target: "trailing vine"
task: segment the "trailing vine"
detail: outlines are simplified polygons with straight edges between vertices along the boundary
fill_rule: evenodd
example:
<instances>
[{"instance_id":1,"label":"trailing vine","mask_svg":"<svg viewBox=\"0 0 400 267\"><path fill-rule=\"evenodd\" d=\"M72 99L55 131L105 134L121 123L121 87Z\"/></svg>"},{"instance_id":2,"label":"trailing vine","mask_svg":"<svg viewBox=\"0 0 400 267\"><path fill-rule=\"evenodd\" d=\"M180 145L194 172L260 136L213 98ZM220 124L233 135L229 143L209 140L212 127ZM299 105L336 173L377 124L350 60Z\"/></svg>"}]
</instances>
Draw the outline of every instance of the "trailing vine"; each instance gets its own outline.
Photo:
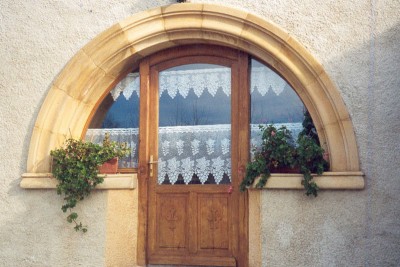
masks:
<instances>
[{"instance_id":1,"label":"trailing vine","mask_svg":"<svg viewBox=\"0 0 400 267\"><path fill-rule=\"evenodd\" d=\"M119 157L128 155L129 151L125 144L120 144L109 140L109 135L107 135L103 142L103 146L96 144L70 138L66 140L62 148L53 150L49 153L53 158L53 167L52 171L53 175L58 181L57 190L57 194L64 195L65 204L63 204L61 208L64 213L69 212L66 220L70 223L75 223L74 229L77 231L87 232L87 227L77 220L78 214L72 210L80 200L81 201L90 194L91 190L104 181L104 177L98 176L98 167L105 162L115 157Z\"/></svg>"},{"instance_id":2,"label":"trailing vine","mask_svg":"<svg viewBox=\"0 0 400 267\"><path fill-rule=\"evenodd\" d=\"M317 196L319 188L313 179L312 173L321 174L329 168L325 152L320 146L317 133L311 119L310 115L306 111L303 123L303 131L298 135L297 144L294 142L290 131L284 126L278 129L274 125L260 126L262 134L262 143L260 147L253 150L254 154L253 159L247 164L245 176L240 186L241 191L252 185L257 178L260 178L255 186L257 188L263 188L272 172L279 172L282 168L297 169L303 176L302 184L306 191L306 195L310 195Z\"/></svg>"}]
</instances>

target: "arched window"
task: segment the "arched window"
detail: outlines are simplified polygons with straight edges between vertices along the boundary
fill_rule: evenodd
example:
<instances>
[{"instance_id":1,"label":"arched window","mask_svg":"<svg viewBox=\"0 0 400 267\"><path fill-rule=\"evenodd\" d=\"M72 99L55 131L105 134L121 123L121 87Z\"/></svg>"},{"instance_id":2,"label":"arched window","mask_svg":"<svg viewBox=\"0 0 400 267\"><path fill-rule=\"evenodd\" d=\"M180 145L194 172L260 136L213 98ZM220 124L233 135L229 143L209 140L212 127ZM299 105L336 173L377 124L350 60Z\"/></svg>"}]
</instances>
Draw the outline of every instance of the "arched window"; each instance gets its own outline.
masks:
<instances>
[{"instance_id":1,"label":"arched window","mask_svg":"<svg viewBox=\"0 0 400 267\"><path fill-rule=\"evenodd\" d=\"M140 77L138 72L131 72L114 87L100 105L93 118L85 135L85 140L92 142L101 144L104 138L106 133L110 134L111 140L127 144L131 151L130 155L124 158L119 159L118 163L120 171L133 172L137 169L138 165L139 127L139 112L140 108L139 104L140 94Z\"/></svg>"},{"instance_id":2,"label":"arched window","mask_svg":"<svg viewBox=\"0 0 400 267\"><path fill-rule=\"evenodd\" d=\"M259 146L261 141L259 130L260 125L274 124L277 127L285 126L287 128L291 131L294 138L294 140L302 129L302 123L306 109L301 100L294 90L286 81L270 68L261 62L251 58L250 85L251 102L250 104L251 132L251 146Z\"/></svg>"},{"instance_id":3,"label":"arched window","mask_svg":"<svg viewBox=\"0 0 400 267\"><path fill-rule=\"evenodd\" d=\"M160 126L170 127L162 129L169 130L171 136L173 131L171 127L178 126L179 131L184 126L191 126L202 125L211 127L208 131L209 136L204 132L198 135L198 139L210 140L211 132L212 126L216 129L230 119L230 112L223 111L230 99L230 69L220 67L216 65L198 64L191 64L172 68L161 73L160 80ZM294 140L302 129L302 123L306 109L296 92L287 82L268 66L253 58L249 58L250 70L248 79L251 99L249 110L251 126L250 142L251 146L259 146L261 141L259 131L259 125L274 124L278 127L285 126L292 132ZM120 142L126 142L131 149L131 155L119 160L119 170L125 172L136 172L138 164L139 131L140 76L138 70L130 73L113 88L100 105L91 122L85 136L86 140L100 144L106 133L110 134L112 140ZM228 148L230 144L230 138L223 138L224 130L220 129L221 133L215 132L220 143L223 139ZM190 127L192 132L200 131L201 127ZM182 143L182 150L189 147ZM179 176L180 183L184 177ZM184 158L184 152L180 158ZM224 115L226 112L229 116Z\"/></svg>"}]
</instances>

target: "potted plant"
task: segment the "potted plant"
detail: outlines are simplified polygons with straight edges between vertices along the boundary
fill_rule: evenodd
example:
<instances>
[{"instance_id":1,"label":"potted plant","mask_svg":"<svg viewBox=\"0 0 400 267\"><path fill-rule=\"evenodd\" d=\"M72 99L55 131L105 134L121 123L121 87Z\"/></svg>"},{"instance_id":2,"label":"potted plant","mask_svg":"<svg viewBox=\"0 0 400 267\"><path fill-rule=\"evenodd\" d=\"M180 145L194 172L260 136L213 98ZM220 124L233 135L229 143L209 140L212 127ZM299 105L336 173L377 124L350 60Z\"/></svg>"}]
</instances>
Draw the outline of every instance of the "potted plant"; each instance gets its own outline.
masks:
<instances>
[{"instance_id":1,"label":"potted plant","mask_svg":"<svg viewBox=\"0 0 400 267\"><path fill-rule=\"evenodd\" d=\"M113 141L111 141L109 133L105 133L105 136L103 140L103 153L111 158L109 159L101 165L99 167L99 173L108 174L114 174L117 172L118 166L118 160L120 157L124 157L129 155L130 154L130 150L125 142L124 143L120 143Z\"/></svg>"},{"instance_id":2,"label":"potted plant","mask_svg":"<svg viewBox=\"0 0 400 267\"><path fill-rule=\"evenodd\" d=\"M75 224L74 230L86 232L88 227L83 226L81 222L77 223L78 214L71 210L76 206L77 202L82 200L90 194L91 190L104 181L104 177L98 176L100 165L109 160L116 157L125 156L129 154L129 149L126 145L110 141L107 135L102 146L100 145L71 138L66 140L62 148L52 150L50 153L53 159L53 165L52 172L54 177L58 180L57 191L59 195L63 194L66 202L61 208L63 212L71 212L67 217L67 221Z\"/></svg>"},{"instance_id":3,"label":"potted plant","mask_svg":"<svg viewBox=\"0 0 400 267\"><path fill-rule=\"evenodd\" d=\"M284 126L278 129L274 125L260 126L262 133L262 143L260 147L254 149L254 155L252 160L247 164L245 176L239 188L243 191L248 187L252 185L256 178L261 177L255 186L255 188L262 188L266 183L272 172L300 172L303 176L302 184L306 190L306 195L312 195L316 196L319 189L317 185L312 179L312 173L319 175L324 171L328 169L327 155L320 146L317 133L308 112L306 112L303 124L303 131L298 135L297 144L294 142L290 131Z\"/></svg>"}]
</instances>

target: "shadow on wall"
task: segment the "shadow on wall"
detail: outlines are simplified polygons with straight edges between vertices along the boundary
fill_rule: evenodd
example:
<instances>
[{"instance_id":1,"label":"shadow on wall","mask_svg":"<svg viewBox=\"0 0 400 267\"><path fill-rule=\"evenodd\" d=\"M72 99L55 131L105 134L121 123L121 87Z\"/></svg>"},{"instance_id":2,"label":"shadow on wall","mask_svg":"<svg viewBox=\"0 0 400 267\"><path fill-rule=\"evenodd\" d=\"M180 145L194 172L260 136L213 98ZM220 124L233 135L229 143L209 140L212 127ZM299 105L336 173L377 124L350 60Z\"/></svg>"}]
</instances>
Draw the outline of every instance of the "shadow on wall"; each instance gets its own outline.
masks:
<instances>
[{"instance_id":1,"label":"shadow on wall","mask_svg":"<svg viewBox=\"0 0 400 267\"><path fill-rule=\"evenodd\" d=\"M400 199L399 167L400 157L400 111L399 107L400 97L400 77L399 73L400 51L400 23L372 39L325 63L325 69L338 88L351 116L359 149L362 170L366 176L366 189L359 191L322 191L315 200L306 199L302 192L282 190L272 190L261 194L261 222L262 257L263 265L278 266L397 266L400 261L400 210L398 206ZM282 212L282 204L286 209Z\"/></svg>"},{"instance_id":2,"label":"shadow on wall","mask_svg":"<svg viewBox=\"0 0 400 267\"><path fill-rule=\"evenodd\" d=\"M400 100L400 22L385 32L372 38L368 43L364 44L357 49L344 54L340 57L329 63L334 71L331 77L336 83L349 110L354 127L360 155L361 168L365 175L366 183L365 216L363 224L364 248L364 264L370 266L396 266L400 261L400 210L397 205L400 201L400 185L399 181L400 167L400 140L399 136L400 130L400 110L399 106Z\"/></svg>"}]
</instances>

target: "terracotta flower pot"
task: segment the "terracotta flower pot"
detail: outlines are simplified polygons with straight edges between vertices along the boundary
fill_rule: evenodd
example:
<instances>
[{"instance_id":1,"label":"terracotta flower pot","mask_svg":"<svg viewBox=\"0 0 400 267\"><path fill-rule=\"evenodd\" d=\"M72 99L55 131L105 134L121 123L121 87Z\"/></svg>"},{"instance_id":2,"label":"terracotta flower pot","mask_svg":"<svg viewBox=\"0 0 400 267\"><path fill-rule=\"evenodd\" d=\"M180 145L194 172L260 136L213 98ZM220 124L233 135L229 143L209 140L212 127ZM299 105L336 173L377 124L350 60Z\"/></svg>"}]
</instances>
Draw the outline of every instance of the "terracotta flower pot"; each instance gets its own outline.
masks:
<instances>
[{"instance_id":1,"label":"terracotta flower pot","mask_svg":"<svg viewBox=\"0 0 400 267\"><path fill-rule=\"evenodd\" d=\"M118 169L118 158L114 158L110 160L109 160L101 165L99 168L99 173L108 174L116 174Z\"/></svg>"},{"instance_id":2,"label":"terracotta flower pot","mask_svg":"<svg viewBox=\"0 0 400 267\"><path fill-rule=\"evenodd\" d=\"M298 167L291 168L288 166L280 166L282 167L272 168L271 167L270 172L273 173L300 173L300 168Z\"/></svg>"}]
</instances>

